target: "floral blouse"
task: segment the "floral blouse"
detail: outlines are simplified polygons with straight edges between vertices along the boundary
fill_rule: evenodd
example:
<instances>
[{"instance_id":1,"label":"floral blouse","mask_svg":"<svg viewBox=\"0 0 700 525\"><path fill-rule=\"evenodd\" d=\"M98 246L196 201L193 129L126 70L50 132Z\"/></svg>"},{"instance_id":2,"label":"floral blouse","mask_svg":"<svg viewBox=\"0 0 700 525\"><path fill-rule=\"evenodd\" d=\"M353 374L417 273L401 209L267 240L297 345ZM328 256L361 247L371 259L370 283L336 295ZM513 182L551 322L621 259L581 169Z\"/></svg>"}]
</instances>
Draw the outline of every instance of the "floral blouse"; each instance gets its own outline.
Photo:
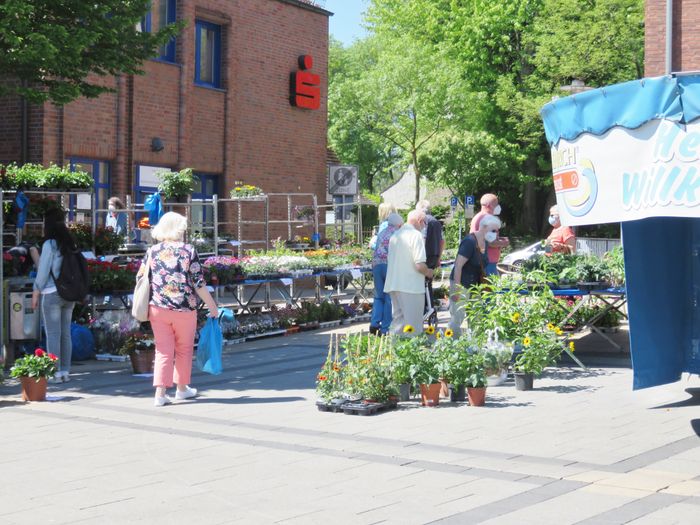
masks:
<instances>
[{"instance_id":1,"label":"floral blouse","mask_svg":"<svg viewBox=\"0 0 700 525\"><path fill-rule=\"evenodd\" d=\"M388 259L389 242L391 237L399 228L399 227L387 224L386 227L379 232L377 236L376 246L375 246L372 259L372 265L375 266L379 264L386 264Z\"/></svg>"},{"instance_id":2,"label":"floral blouse","mask_svg":"<svg viewBox=\"0 0 700 525\"><path fill-rule=\"evenodd\" d=\"M206 285L196 249L191 245L180 242L165 241L150 248L151 262L150 266L151 272L150 282L151 286L151 305L178 311L195 310L198 303L198 297L195 290ZM142 275L145 270L146 253L138 273L138 277Z\"/></svg>"}]
</instances>

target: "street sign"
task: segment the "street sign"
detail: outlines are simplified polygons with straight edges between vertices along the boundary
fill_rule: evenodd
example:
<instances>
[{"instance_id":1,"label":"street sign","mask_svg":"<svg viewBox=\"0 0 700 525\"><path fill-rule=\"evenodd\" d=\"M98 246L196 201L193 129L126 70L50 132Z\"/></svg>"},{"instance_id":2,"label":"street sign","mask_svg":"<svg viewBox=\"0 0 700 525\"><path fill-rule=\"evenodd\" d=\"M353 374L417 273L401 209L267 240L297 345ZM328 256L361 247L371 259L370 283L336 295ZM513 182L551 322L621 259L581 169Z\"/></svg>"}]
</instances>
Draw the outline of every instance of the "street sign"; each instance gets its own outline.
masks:
<instances>
[{"instance_id":1,"label":"street sign","mask_svg":"<svg viewBox=\"0 0 700 525\"><path fill-rule=\"evenodd\" d=\"M453 211L457 208L458 204L458 197L454 196L452 196L450 200L450 205Z\"/></svg>"},{"instance_id":2,"label":"street sign","mask_svg":"<svg viewBox=\"0 0 700 525\"><path fill-rule=\"evenodd\" d=\"M469 205L474 206L475 204L475 197L472 195L467 195L465 201L466 201L466 205L469 206Z\"/></svg>"},{"instance_id":3,"label":"street sign","mask_svg":"<svg viewBox=\"0 0 700 525\"><path fill-rule=\"evenodd\" d=\"M465 196L465 218L469 219L474 217L474 204L475 200L473 195L469 195Z\"/></svg>"}]
</instances>

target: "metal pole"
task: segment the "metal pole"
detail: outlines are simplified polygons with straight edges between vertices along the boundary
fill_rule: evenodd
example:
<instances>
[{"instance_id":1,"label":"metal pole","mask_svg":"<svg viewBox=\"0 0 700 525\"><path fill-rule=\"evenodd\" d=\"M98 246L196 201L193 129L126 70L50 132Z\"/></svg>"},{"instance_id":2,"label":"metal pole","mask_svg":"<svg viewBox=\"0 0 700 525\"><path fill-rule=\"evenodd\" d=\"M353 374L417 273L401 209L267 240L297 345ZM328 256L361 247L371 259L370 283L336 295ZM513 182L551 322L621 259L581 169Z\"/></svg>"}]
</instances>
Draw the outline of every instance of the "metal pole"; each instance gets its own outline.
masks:
<instances>
[{"instance_id":1,"label":"metal pole","mask_svg":"<svg viewBox=\"0 0 700 525\"><path fill-rule=\"evenodd\" d=\"M0 353L3 359L3 365L5 365L7 356L5 350L5 337L6 337L4 312L5 292L4 267L3 254L4 256L4 191L0 187L0 206L3 206L0 210L0 253L0 279Z\"/></svg>"},{"instance_id":2,"label":"metal pole","mask_svg":"<svg viewBox=\"0 0 700 525\"><path fill-rule=\"evenodd\" d=\"M266 252L269 251L270 238L269 223L269 198L266 194L264 201L265 205L265 248Z\"/></svg>"},{"instance_id":3,"label":"metal pole","mask_svg":"<svg viewBox=\"0 0 700 525\"><path fill-rule=\"evenodd\" d=\"M673 56L672 50L673 42L673 0L666 0L666 26L665 59L665 74L670 75L674 66L672 62Z\"/></svg>"},{"instance_id":4,"label":"metal pole","mask_svg":"<svg viewBox=\"0 0 700 525\"><path fill-rule=\"evenodd\" d=\"M92 242L91 246L93 255L97 256L96 251L95 241L96 235L97 220L96 205L97 205L95 196L94 192L91 192L91 212L92 218L91 222L92 238ZM76 198L76 204L77 202L77 196Z\"/></svg>"},{"instance_id":5,"label":"metal pole","mask_svg":"<svg viewBox=\"0 0 700 525\"><path fill-rule=\"evenodd\" d=\"M314 246L317 250L319 247L320 233L319 228L318 205L317 198L316 194L313 194L314 218L314 236L315 240L314 242Z\"/></svg>"},{"instance_id":6,"label":"metal pole","mask_svg":"<svg viewBox=\"0 0 700 525\"><path fill-rule=\"evenodd\" d=\"M358 196L358 206L357 204L358 212L358 234L357 238L360 246L364 245L363 244L363 230L362 213L361 200L361 196L362 195Z\"/></svg>"},{"instance_id":7,"label":"metal pole","mask_svg":"<svg viewBox=\"0 0 700 525\"><path fill-rule=\"evenodd\" d=\"M218 219L218 195L214 194L212 198L213 210L213 226L214 248L214 252L215 256L219 256L219 237L218 230L219 226Z\"/></svg>"},{"instance_id":8,"label":"metal pole","mask_svg":"<svg viewBox=\"0 0 700 525\"><path fill-rule=\"evenodd\" d=\"M241 202L239 199L237 202L237 228L238 244L239 242L238 249L238 258L240 259L242 256L242 226L241 219L242 221L241 212Z\"/></svg>"},{"instance_id":9,"label":"metal pole","mask_svg":"<svg viewBox=\"0 0 700 525\"><path fill-rule=\"evenodd\" d=\"M292 240L291 216L291 208L292 204L291 199L291 195L287 194L287 216L288 236L288 240Z\"/></svg>"}]
</instances>

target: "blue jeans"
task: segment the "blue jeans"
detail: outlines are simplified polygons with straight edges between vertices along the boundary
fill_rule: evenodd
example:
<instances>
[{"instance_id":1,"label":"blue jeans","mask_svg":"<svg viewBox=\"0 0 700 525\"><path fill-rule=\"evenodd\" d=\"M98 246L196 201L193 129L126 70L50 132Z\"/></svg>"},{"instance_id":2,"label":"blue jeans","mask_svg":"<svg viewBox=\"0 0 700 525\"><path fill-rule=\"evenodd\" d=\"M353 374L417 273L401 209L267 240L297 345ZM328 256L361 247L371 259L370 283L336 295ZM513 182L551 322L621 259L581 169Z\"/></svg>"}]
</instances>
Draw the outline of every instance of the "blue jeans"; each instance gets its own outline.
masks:
<instances>
[{"instance_id":1,"label":"blue jeans","mask_svg":"<svg viewBox=\"0 0 700 525\"><path fill-rule=\"evenodd\" d=\"M487 276L496 275L498 275L497 264L498 263L490 262L485 266L485 272Z\"/></svg>"},{"instance_id":2,"label":"blue jeans","mask_svg":"<svg viewBox=\"0 0 700 525\"><path fill-rule=\"evenodd\" d=\"M370 325L379 328L382 333L387 333L392 320L392 308L390 295L384 292L384 288L387 272L387 264L378 264L373 268L374 288L374 298Z\"/></svg>"},{"instance_id":3,"label":"blue jeans","mask_svg":"<svg viewBox=\"0 0 700 525\"><path fill-rule=\"evenodd\" d=\"M55 354L58 358L58 370L61 372L69 372L70 368L72 351L71 330L71 326L72 314L75 302L67 301L60 297L56 292L41 295L41 307L44 326L47 341L46 348L46 352Z\"/></svg>"}]
</instances>

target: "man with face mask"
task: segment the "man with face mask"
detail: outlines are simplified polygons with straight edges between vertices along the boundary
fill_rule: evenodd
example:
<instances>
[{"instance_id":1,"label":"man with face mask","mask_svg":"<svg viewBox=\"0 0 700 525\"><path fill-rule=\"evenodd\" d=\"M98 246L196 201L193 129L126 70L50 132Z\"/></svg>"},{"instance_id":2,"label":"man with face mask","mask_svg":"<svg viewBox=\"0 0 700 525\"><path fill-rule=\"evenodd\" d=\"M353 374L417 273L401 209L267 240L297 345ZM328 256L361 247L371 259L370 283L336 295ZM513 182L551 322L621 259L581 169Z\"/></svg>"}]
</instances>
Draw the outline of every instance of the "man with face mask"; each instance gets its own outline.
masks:
<instances>
[{"instance_id":1,"label":"man with face mask","mask_svg":"<svg viewBox=\"0 0 700 525\"><path fill-rule=\"evenodd\" d=\"M494 275L498 273L496 266L500 259L501 249L509 245L509 239L506 237L499 237L497 231L495 237L490 234L486 240L487 244L487 249L488 261L485 261L485 269L486 275ZM480 198L481 209L473 218L470 225L470 234L479 231L482 219L487 215L499 216L501 212L501 206L499 205L498 198L495 194L487 193Z\"/></svg>"},{"instance_id":2,"label":"man with face mask","mask_svg":"<svg viewBox=\"0 0 700 525\"><path fill-rule=\"evenodd\" d=\"M576 250L576 238L572 228L561 224L558 206L555 205L550 208L550 215L548 220L553 229L546 241L547 245L547 251L553 253L568 253L573 254Z\"/></svg>"}]
</instances>

